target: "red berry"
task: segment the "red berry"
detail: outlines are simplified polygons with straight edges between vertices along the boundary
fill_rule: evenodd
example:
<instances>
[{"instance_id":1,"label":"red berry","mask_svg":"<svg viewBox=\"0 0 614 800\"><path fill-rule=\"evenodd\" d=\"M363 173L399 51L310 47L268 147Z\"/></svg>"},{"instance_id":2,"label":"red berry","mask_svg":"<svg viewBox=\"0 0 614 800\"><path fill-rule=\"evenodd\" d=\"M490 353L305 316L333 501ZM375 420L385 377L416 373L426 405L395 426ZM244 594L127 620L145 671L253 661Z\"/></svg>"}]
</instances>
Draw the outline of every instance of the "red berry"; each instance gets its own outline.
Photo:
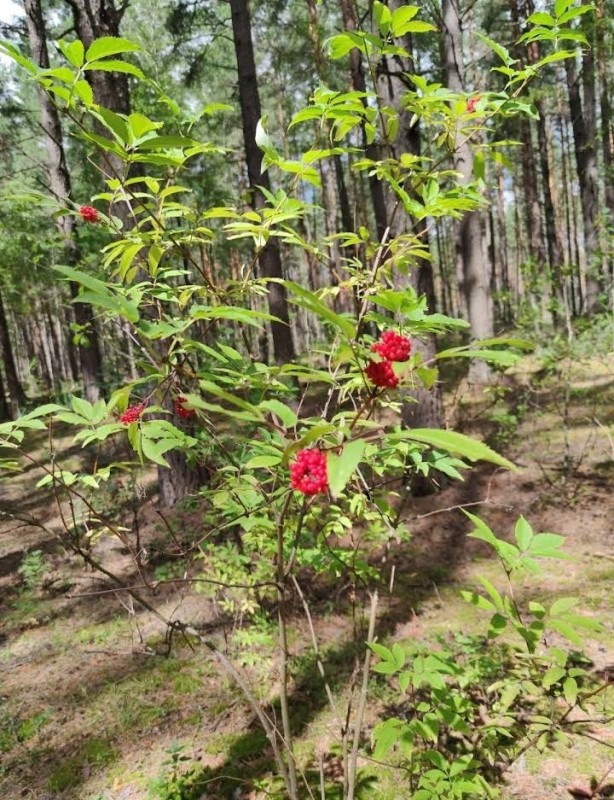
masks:
<instances>
[{"instance_id":1,"label":"red berry","mask_svg":"<svg viewBox=\"0 0 614 800\"><path fill-rule=\"evenodd\" d=\"M325 453L317 449L299 450L295 463L290 466L291 483L292 487L306 495L313 495L326 492L328 488L327 461Z\"/></svg>"},{"instance_id":2,"label":"red berry","mask_svg":"<svg viewBox=\"0 0 614 800\"><path fill-rule=\"evenodd\" d=\"M176 414L183 419L190 419L194 418L196 414L195 410L185 407L185 403L188 402L186 397L182 396L178 396L174 402L174 406Z\"/></svg>"},{"instance_id":3,"label":"red berry","mask_svg":"<svg viewBox=\"0 0 614 800\"><path fill-rule=\"evenodd\" d=\"M472 97L467 100L466 105L466 110L468 114L474 113L479 102L480 98L478 97Z\"/></svg>"},{"instance_id":4,"label":"red berry","mask_svg":"<svg viewBox=\"0 0 614 800\"><path fill-rule=\"evenodd\" d=\"M131 424L139 419L145 407L145 403L140 403L140 404L128 407L124 413L119 416L119 421L125 424Z\"/></svg>"},{"instance_id":5,"label":"red berry","mask_svg":"<svg viewBox=\"0 0 614 800\"><path fill-rule=\"evenodd\" d=\"M84 221L90 223L95 223L99 222L99 218L97 209L91 206L85 205L79 207L79 214Z\"/></svg>"},{"instance_id":6,"label":"red berry","mask_svg":"<svg viewBox=\"0 0 614 800\"><path fill-rule=\"evenodd\" d=\"M399 378L395 373L392 366L392 362L388 360L378 362L370 361L365 370L366 377L376 386L384 388L394 388L398 386L399 382Z\"/></svg>"},{"instance_id":7,"label":"red berry","mask_svg":"<svg viewBox=\"0 0 614 800\"><path fill-rule=\"evenodd\" d=\"M393 331L385 331L381 336L379 342L372 345L371 350L377 353L384 359L390 361L404 362L408 360L411 350L411 343L408 338Z\"/></svg>"}]
</instances>

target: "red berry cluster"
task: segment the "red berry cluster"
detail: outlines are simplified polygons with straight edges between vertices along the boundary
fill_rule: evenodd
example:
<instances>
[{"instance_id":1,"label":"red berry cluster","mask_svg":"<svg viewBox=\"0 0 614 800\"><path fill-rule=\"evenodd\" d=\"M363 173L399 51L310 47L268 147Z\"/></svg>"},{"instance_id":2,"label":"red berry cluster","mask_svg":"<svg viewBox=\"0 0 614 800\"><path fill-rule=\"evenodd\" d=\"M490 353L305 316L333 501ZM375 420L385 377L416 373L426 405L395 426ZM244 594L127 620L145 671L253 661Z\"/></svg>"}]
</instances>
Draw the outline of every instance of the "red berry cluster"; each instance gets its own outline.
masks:
<instances>
[{"instance_id":1,"label":"red berry cluster","mask_svg":"<svg viewBox=\"0 0 614 800\"><path fill-rule=\"evenodd\" d=\"M186 397L182 396L178 396L174 402L175 413L180 417L185 420L192 419L196 416L195 410L185 407L185 403L188 402Z\"/></svg>"},{"instance_id":2,"label":"red berry cluster","mask_svg":"<svg viewBox=\"0 0 614 800\"><path fill-rule=\"evenodd\" d=\"M298 452L296 462L290 466L291 483L292 487L306 495L313 495L328 491L327 461L325 453L316 449L306 449Z\"/></svg>"},{"instance_id":3,"label":"red berry cluster","mask_svg":"<svg viewBox=\"0 0 614 800\"><path fill-rule=\"evenodd\" d=\"M371 350L377 353L385 360L390 361L404 362L408 360L411 352L411 343L408 338L390 330L382 333L379 342L372 345Z\"/></svg>"},{"instance_id":4,"label":"red berry cluster","mask_svg":"<svg viewBox=\"0 0 614 800\"><path fill-rule=\"evenodd\" d=\"M145 407L145 403L140 403L140 404L128 407L124 413L120 415L119 419L121 423L127 424L131 424L139 419Z\"/></svg>"},{"instance_id":5,"label":"red berry cluster","mask_svg":"<svg viewBox=\"0 0 614 800\"><path fill-rule=\"evenodd\" d=\"M79 214L84 221L90 223L97 223L99 220L98 210L94 207L85 205L79 207Z\"/></svg>"},{"instance_id":6,"label":"red berry cluster","mask_svg":"<svg viewBox=\"0 0 614 800\"><path fill-rule=\"evenodd\" d=\"M370 361L365 370L366 377L376 386L383 388L396 388L399 383L399 379L393 369L391 361L385 360L380 362Z\"/></svg>"},{"instance_id":7,"label":"red berry cluster","mask_svg":"<svg viewBox=\"0 0 614 800\"><path fill-rule=\"evenodd\" d=\"M467 100L466 105L466 110L468 114L474 113L479 102L480 98L476 97L472 97Z\"/></svg>"}]
</instances>

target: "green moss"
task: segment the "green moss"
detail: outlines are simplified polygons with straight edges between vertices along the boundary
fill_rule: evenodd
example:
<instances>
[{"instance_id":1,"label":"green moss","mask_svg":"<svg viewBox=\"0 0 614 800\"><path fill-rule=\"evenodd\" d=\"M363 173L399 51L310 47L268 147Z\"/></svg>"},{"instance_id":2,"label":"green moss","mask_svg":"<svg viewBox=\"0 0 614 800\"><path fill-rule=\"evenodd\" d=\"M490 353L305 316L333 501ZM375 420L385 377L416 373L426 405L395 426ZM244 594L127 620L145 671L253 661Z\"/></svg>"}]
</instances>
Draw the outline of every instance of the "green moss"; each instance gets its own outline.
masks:
<instances>
[{"instance_id":1,"label":"green moss","mask_svg":"<svg viewBox=\"0 0 614 800\"><path fill-rule=\"evenodd\" d=\"M78 786L83 780L85 767L89 767L94 770L98 770L110 764L118 758L118 752L107 739L93 738L86 741L77 754L63 760L51 775L48 781L48 788L54 792L61 792Z\"/></svg>"}]
</instances>

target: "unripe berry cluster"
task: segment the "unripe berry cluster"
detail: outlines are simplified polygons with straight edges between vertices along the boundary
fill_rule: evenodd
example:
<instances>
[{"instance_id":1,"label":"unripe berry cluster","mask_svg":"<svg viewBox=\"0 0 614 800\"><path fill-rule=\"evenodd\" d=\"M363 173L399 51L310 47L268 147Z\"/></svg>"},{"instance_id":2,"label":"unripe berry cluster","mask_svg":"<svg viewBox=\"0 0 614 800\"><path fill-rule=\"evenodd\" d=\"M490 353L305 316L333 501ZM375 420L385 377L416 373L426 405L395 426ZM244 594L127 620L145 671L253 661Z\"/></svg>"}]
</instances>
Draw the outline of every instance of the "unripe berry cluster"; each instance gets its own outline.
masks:
<instances>
[{"instance_id":1,"label":"unripe berry cluster","mask_svg":"<svg viewBox=\"0 0 614 800\"><path fill-rule=\"evenodd\" d=\"M140 404L128 407L124 413L120 415L119 419L121 423L127 424L131 424L139 419L145 407L145 403L140 403Z\"/></svg>"},{"instance_id":2,"label":"unripe berry cluster","mask_svg":"<svg viewBox=\"0 0 614 800\"><path fill-rule=\"evenodd\" d=\"M408 338L390 330L382 333L379 342L372 345L371 350L377 353L384 359L390 361L404 362L408 360L411 352L411 343Z\"/></svg>"},{"instance_id":3,"label":"unripe berry cluster","mask_svg":"<svg viewBox=\"0 0 614 800\"><path fill-rule=\"evenodd\" d=\"M187 403L187 398L183 396L178 396L174 402L174 406L176 414L183 419L187 420L192 419L197 415L194 409L186 408L184 403Z\"/></svg>"},{"instance_id":4,"label":"unripe berry cluster","mask_svg":"<svg viewBox=\"0 0 614 800\"><path fill-rule=\"evenodd\" d=\"M291 486L306 495L313 495L328 491L327 461L325 453L316 449L306 449L298 452L295 463L290 466Z\"/></svg>"},{"instance_id":5,"label":"unripe berry cluster","mask_svg":"<svg viewBox=\"0 0 614 800\"><path fill-rule=\"evenodd\" d=\"M97 223L99 220L98 210L94 207L85 205L79 207L79 214L84 221L90 223Z\"/></svg>"}]
</instances>

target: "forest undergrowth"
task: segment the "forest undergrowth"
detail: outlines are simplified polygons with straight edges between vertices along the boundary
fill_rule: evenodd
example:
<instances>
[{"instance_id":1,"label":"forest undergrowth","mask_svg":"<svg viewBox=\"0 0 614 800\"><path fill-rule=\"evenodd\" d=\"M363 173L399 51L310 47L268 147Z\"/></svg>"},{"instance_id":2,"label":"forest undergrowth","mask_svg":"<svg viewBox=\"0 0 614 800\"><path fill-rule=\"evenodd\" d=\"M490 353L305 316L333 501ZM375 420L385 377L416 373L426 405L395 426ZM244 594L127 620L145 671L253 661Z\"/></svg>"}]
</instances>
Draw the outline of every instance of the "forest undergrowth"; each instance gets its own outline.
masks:
<instances>
[{"instance_id":1,"label":"forest undergrowth","mask_svg":"<svg viewBox=\"0 0 614 800\"><path fill-rule=\"evenodd\" d=\"M266 797L273 761L267 742L244 698L192 637L170 636L155 614L140 609L121 593L103 589L98 577L59 548L52 532L60 523L52 499L30 494L38 472L32 469L2 482L2 503L21 514L23 522L5 521L0 526L0 598L3 626L0 648L0 784L3 798L120 800ZM476 509L494 530L511 533L511 523L521 512L536 529L563 534L570 561L548 563L539 585L529 580L520 590L541 601L573 596L581 598L583 612L604 622L603 630L586 638L588 673L607 679L613 663L614 497L610 490L614 460L614 361L612 357L564 360L526 357L485 393L469 390L464 382L446 398L447 413L457 429L485 438L522 468L517 474L484 465L438 493L412 499L411 539L372 555L372 565L394 565L394 583L379 602L377 640L438 646L443 642L467 653L480 646L481 611L461 600L459 589L476 586L478 572L497 584L496 571L481 542L465 537L471 527L459 508ZM148 554L146 574L154 587L155 605L166 616L184 619L211 637L244 668L260 701L276 706L275 632L265 615L229 611L232 605L198 592L198 583L185 582L185 566L165 555L168 527L196 538L202 533L198 506L189 504L164 521L156 510L153 475L143 473L135 486L118 480L106 500L110 512L136 532ZM334 725L310 642L315 633L332 693L339 700L354 680L352 631L364 609L349 587L321 579L304 583L312 619L311 628L299 603L293 608L288 641L295 658L292 675L293 723L300 766L317 781L319 772L333 789L342 772L331 729ZM549 800L567 796L611 798L614 729L601 726L567 747L524 754L504 776L504 797ZM361 757L360 797L407 798L391 756L383 764ZM387 677L378 675L369 688L365 736L390 712L403 715ZM118 541L104 541L104 566L128 581L134 579L132 562ZM613 716L614 697L611 689L598 697L594 711L601 719ZM81 452L58 432L57 446L64 457L78 461ZM45 530L26 524L28 516L45 525Z\"/></svg>"}]
</instances>

